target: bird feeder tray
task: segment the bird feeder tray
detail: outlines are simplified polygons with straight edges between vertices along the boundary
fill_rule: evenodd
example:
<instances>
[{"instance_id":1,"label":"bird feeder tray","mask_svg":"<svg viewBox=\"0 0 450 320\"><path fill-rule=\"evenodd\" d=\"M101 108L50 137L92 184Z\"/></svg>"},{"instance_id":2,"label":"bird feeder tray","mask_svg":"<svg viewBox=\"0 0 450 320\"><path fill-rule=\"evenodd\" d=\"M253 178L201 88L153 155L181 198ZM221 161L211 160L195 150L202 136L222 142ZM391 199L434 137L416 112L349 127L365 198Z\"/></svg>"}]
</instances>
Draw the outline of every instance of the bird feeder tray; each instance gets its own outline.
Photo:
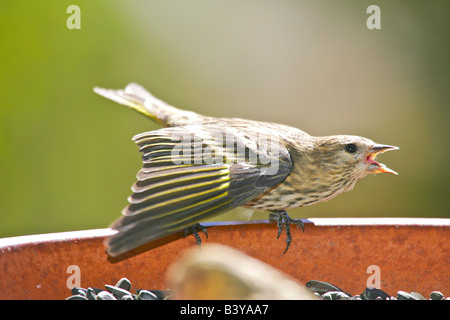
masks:
<instances>
[{"instance_id":1,"label":"bird feeder tray","mask_svg":"<svg viewBox=\"0 0 450 320\"><path fill-rule=\"evenodd\" d=\"M393 218L316 218L304 220L305 231L291 226L293 240L287 253L283 254L286 245L284 233L276 240L277 229L276 224L266 221L224 222L208 223L208 239L201 235L203 244L214 242L233 247L294 277L303 283L313 279L328 282L354 295L359 294L373 282L379 280L380 289L394 296L398 290L419 292L426 296L433 291L440 291L446 296L450 295L449 265L450 257L450 219ZM104 288L104 284L114 284L122 277L128 278L136 289L166 290L166 271L184 249L195 246L195 237L176 234L138 249L122 257L112 258L106 254L103 241L114 232L110 229L90 230L23 236L0 239L0 299L64 299L72 294L68 288L73 283L75 271L82 287L93 287Z\"/></svg>"}]
</instances>

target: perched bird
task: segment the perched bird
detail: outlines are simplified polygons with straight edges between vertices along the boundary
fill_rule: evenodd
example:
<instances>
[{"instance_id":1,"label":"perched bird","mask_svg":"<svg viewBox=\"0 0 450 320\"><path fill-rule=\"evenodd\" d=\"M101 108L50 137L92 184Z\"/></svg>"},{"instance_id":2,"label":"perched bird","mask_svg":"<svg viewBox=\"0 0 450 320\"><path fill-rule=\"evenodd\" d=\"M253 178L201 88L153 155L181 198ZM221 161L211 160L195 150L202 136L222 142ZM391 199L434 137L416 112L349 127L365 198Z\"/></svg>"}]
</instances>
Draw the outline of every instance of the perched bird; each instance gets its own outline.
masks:
<instances>
[{"instance_id":1,"label":"perched bird","mask_svg":"<svg viewBox=\"0 0 450 320\"><path fill-rule=\"evenodd\" d=\"M129 204L123 211L123 216L110 227L119 231L106 241L108 254L114 257L147 243L197 225L201 221L239 206L272 212L270 217L278 223L278 238L285 227L286 232L286 253L291 241L289 223L295 223L303 227L301 220L291 219L286 212L287 209L306 206L329 200L345 191L351 190L357 181L372 173L397 173L374 160L378 154L399 148L393 146L377 144L370 140L359 136L343 135L316 137L296 128L280 124L234 118L216 118L178 109L160 100L138 85L131 82L124 90L94 88L95 92L107 98L131 108L149 117L165 128L136 135L133 139L142 153L143 166L137 175L137 181L132 188L133 194L128 198ZM199 240L195 227L191 230Z\"/></svg>"}]
</instances>

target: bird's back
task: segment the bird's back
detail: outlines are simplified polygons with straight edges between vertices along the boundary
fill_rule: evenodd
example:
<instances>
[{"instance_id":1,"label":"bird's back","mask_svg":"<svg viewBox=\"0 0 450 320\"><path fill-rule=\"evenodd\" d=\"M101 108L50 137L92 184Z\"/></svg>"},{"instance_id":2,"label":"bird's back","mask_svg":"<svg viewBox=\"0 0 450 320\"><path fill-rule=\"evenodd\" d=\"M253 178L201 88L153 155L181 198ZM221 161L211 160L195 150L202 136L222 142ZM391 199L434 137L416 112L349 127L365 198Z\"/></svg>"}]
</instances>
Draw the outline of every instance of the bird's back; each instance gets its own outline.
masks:
<instances>
[{"instance_id":1,"label":"bird's back","mask_svg":"<svg viewBox=\"0 0 450 320\"><path fill-rule=\"evenodd\" d=\"M289 140L296 139L300 136L310 136L303 131L296 128L285 125L274 123L236 118L219 118L207 116L194 112L180 109L170 105L154 96L144 88L135 83L131 83L123 90L106 89L100 88L95 88L94 91L99 94L118 103L125 105L149 117L159 124L163 127L170 127L200 125L211 125L220 128L226 127L233 128L247 132L253 132L257 131L262 133L275 131L283 138Z\"/></svg>"}]
</instances>

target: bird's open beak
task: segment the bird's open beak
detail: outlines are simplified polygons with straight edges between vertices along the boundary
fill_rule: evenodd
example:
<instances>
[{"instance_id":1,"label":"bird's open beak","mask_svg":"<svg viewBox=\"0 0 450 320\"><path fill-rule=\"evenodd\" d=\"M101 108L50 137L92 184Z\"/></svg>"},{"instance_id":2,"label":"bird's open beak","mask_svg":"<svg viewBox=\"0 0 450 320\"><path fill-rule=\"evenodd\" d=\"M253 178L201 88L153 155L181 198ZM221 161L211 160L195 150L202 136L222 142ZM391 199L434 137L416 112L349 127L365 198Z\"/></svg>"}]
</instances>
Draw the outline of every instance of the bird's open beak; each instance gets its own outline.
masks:
<instances>
[{"instance_id":1,"label":"bird's open beak","mask_svg":"<svg viewBox=\"0 0 450 320\"><path fill-rule=\"evenodd\" d=\"M383 164L382 163L378 163L375 159L377 155L385 152L391 150L395 150L399 149L398 147L386 145L375 144L369 151L369 153L366 159L369 166L368 170L372 173L389 173L393 174L398 175L398 173L388 168Z\"/></svg>"}]
</instances>

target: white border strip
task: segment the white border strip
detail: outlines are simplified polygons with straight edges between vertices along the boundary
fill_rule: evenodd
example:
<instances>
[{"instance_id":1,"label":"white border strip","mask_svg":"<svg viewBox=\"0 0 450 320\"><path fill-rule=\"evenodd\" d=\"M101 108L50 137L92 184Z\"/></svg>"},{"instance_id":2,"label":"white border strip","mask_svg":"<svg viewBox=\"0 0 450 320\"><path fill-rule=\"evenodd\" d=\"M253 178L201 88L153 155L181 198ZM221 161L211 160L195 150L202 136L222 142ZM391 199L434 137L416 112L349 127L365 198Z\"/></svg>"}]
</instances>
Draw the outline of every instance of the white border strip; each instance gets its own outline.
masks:
<instances>
[{"instance_id":1,"label":"white border strip","mask_svg":"<svg viewBox=\"0 0 450 320\"><path fill-rule=\"evenodd\" d=\"M308 220L312 222L317 226L360 226L375 225L382 226L380 225L393 226L409 226L413 225L428 226L433 226L450 227L450 219L442 218L309 218Z\"/></svg>"},{"instance_id":2,"label":"white border strip","mask_svg":"<svg viewBox=\"0 0 450 320\"><path fill-rule=\"evenodd\" d=\"M62 232L43 234L29 235L12 237L0 239L0 248L15 245L19 245L29 243L38 243L50 241L63 241L72 240L78 238L90 238L103 237L112 235L116 233L116 231L109 228L102 229L97 229L74 231L66 232Z\"/></svg>"}]
</instances>

